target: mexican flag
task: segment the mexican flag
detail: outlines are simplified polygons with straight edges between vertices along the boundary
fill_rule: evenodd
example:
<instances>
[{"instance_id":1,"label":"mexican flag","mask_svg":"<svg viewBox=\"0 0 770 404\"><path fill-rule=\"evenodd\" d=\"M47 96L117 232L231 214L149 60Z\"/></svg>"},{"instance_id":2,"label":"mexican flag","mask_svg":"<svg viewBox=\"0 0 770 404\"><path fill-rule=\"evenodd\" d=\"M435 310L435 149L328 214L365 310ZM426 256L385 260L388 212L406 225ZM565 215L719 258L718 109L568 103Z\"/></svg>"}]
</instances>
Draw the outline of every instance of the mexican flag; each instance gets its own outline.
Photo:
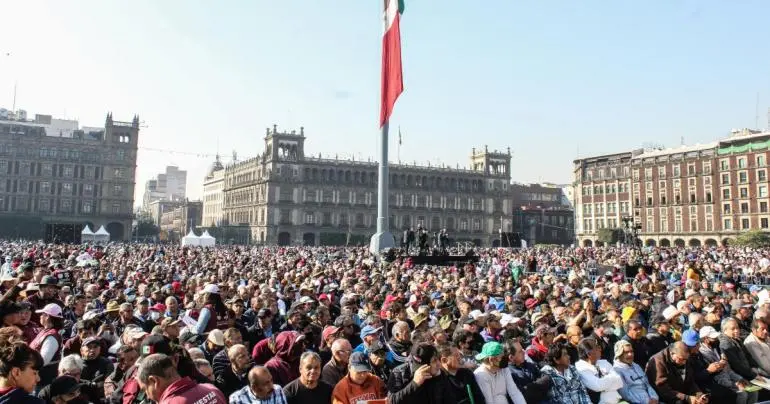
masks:
<instances>
[{"instance_id":1,"label":"mexican flag","mask_svg":"<svg viewBox=\"0 0 770 404\"><path fill-rule=\"evenodd\" d=\"M392 112L396 100L403 90L403 82L401 56L400 21L400 17L404 10L404 0L384 0L384 29L382 51L381 100L380 127L382 127L388 120Z\"/></svg>"}]
</instances>

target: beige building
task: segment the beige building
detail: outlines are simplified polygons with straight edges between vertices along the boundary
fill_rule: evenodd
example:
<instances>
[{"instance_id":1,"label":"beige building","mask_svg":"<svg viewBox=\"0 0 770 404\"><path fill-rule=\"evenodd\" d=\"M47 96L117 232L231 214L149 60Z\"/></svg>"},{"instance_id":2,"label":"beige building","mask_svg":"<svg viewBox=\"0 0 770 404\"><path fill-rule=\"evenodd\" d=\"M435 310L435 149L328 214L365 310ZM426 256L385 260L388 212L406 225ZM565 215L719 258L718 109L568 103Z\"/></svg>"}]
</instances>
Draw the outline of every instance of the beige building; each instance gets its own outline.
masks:
<instances>
[{"instance_id":1,"label":"beige building","mask_svg":"<svg viewBox=\"0 0 770 404\"><path fill-rule=\"evenodd\" d=\"M174 241L179 240L192 230L197 229L201 224L202 201L186 201L181 203L177 206L163 213L160 220L160 229L165 235L165 239Z\"/></svg>"},{"instance_id":2,"label":"beige building","mask_svg":"<svg viewBox=\"0 0 770 404\"><path fill-rule=\"evenodd\" d=\"M217 154L215 162L211 166L204 180L203 187L203 200L202 225L209 227L220 225L224 223L223 209L224 189L224 178L225 170Z\"/></svg>"},{"instance_id":3,"label":"beige building","mask_svg":"<svg viewBox=\"0 0 770 404\"><path fill-rule=\"evenodd\" d=\"M286 245L299 244L314 245L368 244L369 238L376 230L377 192L377 163L335 158L314 157L305 151L305 135L303 127L299 132L279 132L275 126L266 130L264 151L256 157L224 167L222 211L223 225L247 229L251 242ZM446 228L454 242L467 241L483 246L490 246L500 238L499 231L512 232L512 210L510 196L510 151L491 151L486 148L472 150L469 169L453 168L443 166L390 164L390 230L399 238L405 228L423 226L433 233ZM204 197L204 225L209 225L218 211L209 197ZM212 194L215 188L214 170L206 177Z\"/></svg>"},{"instance_id":4,"label":"beige building","mask_svg":"<svg viewBox=\"0 0 770 404\"><path fill-rule=\"evenodd\" d=\"M103 128L78 128L76 121L55 120L46 115L37 115L35 120L22 119L27 114L9 114L0 114L0 237L17 237L67 241L78 241L81 229L87 224L94 230L103 225L109 231L113 240L130 239L133 212L135 176L139 127L138 116L130 122L117 122L108 114Z\"/></svg>"}]
</instances>

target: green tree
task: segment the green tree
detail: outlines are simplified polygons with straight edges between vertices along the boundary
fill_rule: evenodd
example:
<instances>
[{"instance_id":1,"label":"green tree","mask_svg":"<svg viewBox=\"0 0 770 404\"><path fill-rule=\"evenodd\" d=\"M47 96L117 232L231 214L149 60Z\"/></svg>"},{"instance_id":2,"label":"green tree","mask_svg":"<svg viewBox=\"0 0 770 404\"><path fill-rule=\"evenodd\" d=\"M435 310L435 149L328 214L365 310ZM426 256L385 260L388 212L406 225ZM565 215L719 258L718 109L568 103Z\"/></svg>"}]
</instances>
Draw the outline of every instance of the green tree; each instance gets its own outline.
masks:
<instances>
[{"instance_id":1,"label":"green tree","mask_svg":"<svg viewBox=\"0 0 770 404\"><path fill-rule=\"evenodd\" d=\"M601 228L598 232L597 237L597 241L601 242L607 245L610 244L614 244L618 242L622 237L622 229L614 228L616 229L606 228Z\"/></svg>"},{"instance_id":2,"label":"green tree","mask_svg":"<svg viewBox=\"0 0 770 404\"><path fill-rule=\"evenodd\" d=\"M151 221L147 220L140 220L137 224L136 232L136 236L140 238L151 237L155 237L159 235L160 231L159 227Z\"/></svg>"},{"instance_id":3,"label":"green tree","mask_svg":"<svg viewBox=\"0 0 770 404\"><path fill-rule=\"evenodd\" d=\"M755 230L750 230L739 235L735 241L735 245L740 246L755 248L765 247L770 245L770 234L759 229L753 229Z\"/></svg>"}]
</instances>

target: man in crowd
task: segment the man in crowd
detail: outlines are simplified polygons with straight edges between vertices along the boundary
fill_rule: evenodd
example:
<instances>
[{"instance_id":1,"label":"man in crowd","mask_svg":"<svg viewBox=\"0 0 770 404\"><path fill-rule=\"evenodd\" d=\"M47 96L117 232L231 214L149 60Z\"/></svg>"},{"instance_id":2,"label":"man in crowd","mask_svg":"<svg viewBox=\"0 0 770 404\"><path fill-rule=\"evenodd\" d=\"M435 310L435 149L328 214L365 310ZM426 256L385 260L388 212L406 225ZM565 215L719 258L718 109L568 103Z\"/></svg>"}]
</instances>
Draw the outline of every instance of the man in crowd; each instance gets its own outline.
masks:
<instances>
[{"instance_id":1,"label":"man in crowd","mask_svg":"<svg viewBox=\"0 0 770 404\"><path fill-rule=\"evenodd\" d=\"M308 351L302 354L300 358L300 377L286 385L283 390L288 404L327 404L331 403L332 389L334 388L320 380L321 372L321 361L320 357L317 353Z\"/></svg>"},{"instance_id":2,"label":"man in crowd","mask_svg":"<svg viewBox=\"0 0 770 404\"><path fill-rule=\"evenodd\" d=\"M137 373L137 379L140 386L149 399L159 404L194 404L198 403L217 404L227 404L228 402L222 392L212 385L197 383L188 377L180 377L170 357L163 354L153 354L143 358Z\"/></svg>"}]
</instances>

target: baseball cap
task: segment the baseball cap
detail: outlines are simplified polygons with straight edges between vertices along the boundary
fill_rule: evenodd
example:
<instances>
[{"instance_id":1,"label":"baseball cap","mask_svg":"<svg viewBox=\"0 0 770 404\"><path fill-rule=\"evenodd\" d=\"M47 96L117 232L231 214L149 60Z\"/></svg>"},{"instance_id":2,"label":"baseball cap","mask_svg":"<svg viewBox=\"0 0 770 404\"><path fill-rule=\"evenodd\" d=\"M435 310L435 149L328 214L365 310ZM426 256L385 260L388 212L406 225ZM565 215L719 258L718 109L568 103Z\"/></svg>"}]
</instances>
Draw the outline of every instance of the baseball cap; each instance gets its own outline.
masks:
<instances>
[{"instance_id":1,"label":"baseball cap","mask_svg":"<svg viewBox=\"0 0 770 404\"><path fill-rule=\"evenodd\" d=\"M475 358L478 360L482 360L487 358L492 357L498 356L503 354L503 345L495 341L491 341L484 344L482 348L482 352L476 355Z\"/></svg>"},{"instance_id":2,"label":"baseball cap","mask_svg":"<svg viewBox=\"0 0 770 404\"><path fill-rule=\"evenodd\" d=\"M204 286L203 292L205 293L216 294L220 294L218 285L212 284L208 284Z\"/></svg>"},{"instance_id":3,"label":"baseball cap","mask_svg":"<svg viewBox=\"0 0 770 404\"><path fill-rule=\"evenodd\" d=\"M703 326L705 327L701 328L699 332L699 336L701 339L705 338L709 338L713 339L718 338L721 333L717 331L717 330L710 326Z\"/></svg>"},{"instance_id":4,"label":"baseball cap","mask_svg":"<svg viewBox=\"0 0 770 404\"><path fill-rule=\"evenodd\" d=\"M324 340L324 341L330 336L338 332L340 328L339 327L331 326L327 326L323 329L322 334L322 340Z\"/></svg>"},{"instance_id":5,"label":"baseball cap","mask_svg":"<svg viewBox=\"0 0 770 404\"><path fill-rule=\"evenodd\" d=\"M350 355L349 362L349 367L357 372L371 372L372 370L368 357L362 352L355 352Z\"/></svg>"},{"instance_id":6,"label":"baseball cap","mask_svg":"<svg viewBox=\"0 0 770 404\"><path fill-rule=\"evenodd\" d=\"M164 304L160 303L156 303L156 304L150 307L149 309L153 311L157 311L158 312L163 313L166 311L166 307Z\"/></svg>"},{"instance_id":7,"label":"baseball cap","mask_svg":"<svg viewBox=\"0 0 770 404\"><path fill-rule=\"evenodd\" d=\"M50 303L43 307L45 308L38 310L34 311L39 314L46 314L53 317L62 318L62 308L58 305L54 303Z\"/></svg>"},{"instance_id":8,"label":"baseball cap","mask_svg":"<svg viewBox=\"0 0 770 404\"><path fill-rule=\"evenodd\" d=\"M367 325L362 329L360 333L360 337L363 339L367 336L374 334L378 332L383 328L381 327L376 327L376 328L370 325Z\"/></svg>"},{"instance_id":9,"label":"baseball cap","mask_svg":"<svg viewBox=\"0 0 770 404\"><path fill-rule=\"evenodd\" d=\"M257 313L257 317L259 318L263 318L268 317L272 315L271 311L269 309L261 308Z\"/></svg>"},{"instance_id":10,"label":"baseball cap","mask_svg":"<svg viewBox=\"0 0 770 404\"><path fill-rule=\"evenodd\" d=\"M145 357L152 354L159 353L170 355L174 353L174 347L172 347L171 342L165 337L161 335L151 335L144 340L141 345L140 352L141 356Z\"/></svg>"},{"instance_id":11,"label":"baseball cap","mask_svg":"<svg viewBox=\"0 0 770 404\"><path fill-rule=\"evenodd\" d=\"M60 376L56 378L51 382L50 389L50 397L52 398L64 395L71 394L77 391L83 384L77 381L73 376Z\"/></svg>"},{"instance_id":12,"label":"baseball cap","mask_svg":"<svg viewBox=\"0 0 770 404\"><path fill-rule=\"evenodd\" d=\"M698 332L692 329L688 329L682 333L682 341L685 345L689 347L696 347L699 341L699 337Z\"/></svg>"},{"instance_id":13,"label":"baseball cap","mask_svg":"<svg viewBox=\"0 0 770 404\"><path fill-rule=\"evenodd\" d=\"M100 338L98 337L88 337L83 341L82 346L86 346L92 343L98 343L100 342Z\"/></svg>"},{"instance_id":14,"label":"baseball cap","mask_svg":"<svg viewBox=\"0 0 770 404\"><path fill-rule=\"evenodd\" d=\"M225 345L224 340L224 336L222 331L218 329L213 329L208 335L207 340L219 346L223 346Z\"/></svg>"}]
</instances>

